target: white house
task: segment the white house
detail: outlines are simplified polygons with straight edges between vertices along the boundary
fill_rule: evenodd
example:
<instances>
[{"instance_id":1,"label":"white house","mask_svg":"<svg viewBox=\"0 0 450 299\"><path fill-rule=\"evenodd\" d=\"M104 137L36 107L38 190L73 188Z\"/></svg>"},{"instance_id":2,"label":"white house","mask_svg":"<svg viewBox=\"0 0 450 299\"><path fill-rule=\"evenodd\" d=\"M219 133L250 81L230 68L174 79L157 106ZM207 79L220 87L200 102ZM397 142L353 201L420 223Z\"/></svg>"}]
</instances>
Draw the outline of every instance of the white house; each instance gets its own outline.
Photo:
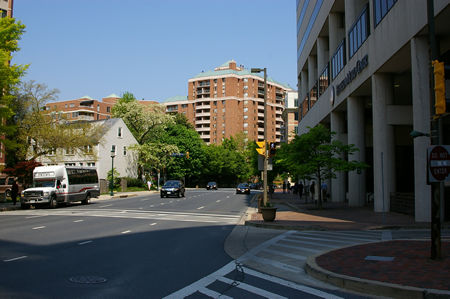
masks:
<instances>
[{"instance_id":1,"label":"white house","mask_svg":"<svg viewBox=\"0 0 450 299\"><path fill-rule=\"evenodd\" d=\"M52 156L42 156L36 160L44 165L62 165L62 164L74 166L96 166L99 179L106 179L108 171L112 169L112 164L111 151L115 152L113 161L115 170L120 174L120 177L137 177L137 154L128 149L131 146L138 143L124 122L121 118L112 118L114 119L100 120L92 123L105 126L105 132L98 145L93 149L88 149L93 155L83 155L70 149L66 149Z\"/></svg>"}]
</instances>

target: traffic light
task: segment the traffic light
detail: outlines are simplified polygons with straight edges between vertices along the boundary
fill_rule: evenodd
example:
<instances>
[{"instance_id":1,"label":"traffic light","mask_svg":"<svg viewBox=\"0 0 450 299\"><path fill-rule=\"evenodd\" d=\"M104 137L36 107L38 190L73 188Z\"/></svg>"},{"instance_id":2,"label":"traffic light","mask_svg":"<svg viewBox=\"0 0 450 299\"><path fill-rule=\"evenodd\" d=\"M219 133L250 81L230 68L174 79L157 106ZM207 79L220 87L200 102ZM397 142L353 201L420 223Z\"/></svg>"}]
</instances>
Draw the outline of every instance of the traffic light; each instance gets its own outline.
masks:
<instances>
[{"instance_id":1,"label":"traffic light","mask_svg":"<svg viewBox=\"0 0 450 299\"><path fill-rule=\"evenodd\" d=\"M445 75L444 62L439 62L438 60L434 60L432 63L434 71L434 79L435 101L435 114L437 115L441 115L445 113L446 111L445 87Z\"/></svg>"},{"instance_id":2,"label":"traffic light","mask_svg":"<svg viewBox=\"0 0 450 299\"><path fill-rule=\"evenodd\" d=\"M270 145L269 152L270 156L274 156L276 153L276 144L275 142L271 142Z\"/></svg>"},{"instance_id":3,"label":"traffic light","mask_svg":"<svg viewBox=\"0 0 450 299\"><path fill-rule=\"evenodd\" d=\"M189 159L189 152L186 152L186 158Z\"/></svg>"},{"instance_id":4,"label":"traffic light","mask_svg":"<svg viewBox=\"0 0 450 299\"><path fill-rule=\"evenodd\" d=\"M265 152L264 154L265 148L265 141L258 141L256 142L257 146L256 150L259 154L264 156Z\"/></svg>"}]
</instances>

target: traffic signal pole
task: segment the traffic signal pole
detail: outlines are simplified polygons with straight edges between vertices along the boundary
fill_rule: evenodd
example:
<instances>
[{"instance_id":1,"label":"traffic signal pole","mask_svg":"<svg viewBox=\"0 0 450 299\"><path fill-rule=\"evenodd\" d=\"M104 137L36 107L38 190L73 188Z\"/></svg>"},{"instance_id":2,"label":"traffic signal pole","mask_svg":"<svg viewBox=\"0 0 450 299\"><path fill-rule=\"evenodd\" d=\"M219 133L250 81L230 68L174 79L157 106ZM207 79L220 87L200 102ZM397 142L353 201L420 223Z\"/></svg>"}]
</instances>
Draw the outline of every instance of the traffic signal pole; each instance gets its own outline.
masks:
<instances>
[{"instance_id":1,"label":"traffic signal pole","mask_svg":"<svg viewBox=\"0 0 450 299\"><path fill-rule=\"evenodd\" d=\"M441 182L432 182L431 185L431 253L430 258L433 260L441 259L441 228L440 213L441 191ZM431 61L434 61L438 59L438 55L436 43L434 16L434 0L428 0L427 3L428 31L431 56ZM431 145L438 145L441 143L440 128L440 117L433 115L434 109L431 109ZM432 80L430 95L433 108L435 108L436 100L434 88L435 83L434 76L431 76ZM435 67L433 64L433 74Z\"/></svg>"},{"instance_id":2,"label":"traffic signal pole","mask_svg":"<svg viewBox=\"0 0 450 299\"><path fill-rule=\"evenodd\" d=\"M263 172L264 178L263 177L264 187L264 195L263 200L264 206L266 206L268 201L268 175L267 171L268 167L268 153L269 149L267 145L268 143L268 128L267 126L268 122L267 95L267 70L268 69L264 68L264 120L264 150L265 148L264 155L264 170L263 168L264 174Z\"/></svg>"}]
</instances>

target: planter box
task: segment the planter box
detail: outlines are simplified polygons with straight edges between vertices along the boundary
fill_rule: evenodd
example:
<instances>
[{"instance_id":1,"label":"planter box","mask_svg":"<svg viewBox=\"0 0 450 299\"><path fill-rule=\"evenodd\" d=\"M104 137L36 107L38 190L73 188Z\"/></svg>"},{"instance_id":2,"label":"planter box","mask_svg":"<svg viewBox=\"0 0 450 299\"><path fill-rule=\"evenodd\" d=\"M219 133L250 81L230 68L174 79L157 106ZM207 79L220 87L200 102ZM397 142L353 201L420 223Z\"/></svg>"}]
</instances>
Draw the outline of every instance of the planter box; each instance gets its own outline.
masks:
<instances>
[{"instance_id":1,"label":"planter box","mask_svg":"<svg viewBox=\"0 0 450 299\"><path fill-rule=\"evenodd\" d=\"M275 207L260 207L262 215L264 221L266 221L270 222L274 221L274 220L276 216L276 212L277 208Z\"/></svg>"}]
</instances>

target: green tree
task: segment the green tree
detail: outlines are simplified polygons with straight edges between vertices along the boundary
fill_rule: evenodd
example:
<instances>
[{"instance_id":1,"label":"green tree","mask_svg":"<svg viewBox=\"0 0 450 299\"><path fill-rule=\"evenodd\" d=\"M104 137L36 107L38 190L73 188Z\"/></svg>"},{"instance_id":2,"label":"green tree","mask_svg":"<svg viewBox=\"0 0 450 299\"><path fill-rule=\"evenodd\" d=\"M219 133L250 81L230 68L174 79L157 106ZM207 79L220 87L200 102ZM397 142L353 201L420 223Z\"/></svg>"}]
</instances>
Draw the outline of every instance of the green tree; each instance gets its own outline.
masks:
<instances>
[{"instance_id":1,"label":"green tree","mask_svg":"<svg viewBox=\"0 0 450 299\"><path fill-rule=\"evenodd\" d=\"M160 141L168 125L173 123L173 116L165 113L165 106L158 104L153 104L145 105L138 102L132 93L125 92L119 100L114 106L112 110L112 116L116 118L122 118L139 144L129 148L136 151L138 155L138 177L142 179L145 168L163 171L169 162L170 154L179 150L172 145L162 144Z\"/></svg>"},{"instance_id":2,"label":"green tree","mask_svg":"<svg viewBox=\"0 0 450 299\"><path fill-rule=\"evenodd\" d=\"M202 174L202 170L204 163L204 151L205 145L198 133L183 114L176 114L174 117L174 122L167 127L163 136L160 141L164 144L170 144L176 146L179 152L185 155L181 157L173 157L167 165L167 173L174 178L185 178L187 185L194 186L200 183L200 178ZM189 153L189 159L186 154L186 153Z\"/></svg>"},{"instance_id":3,"label":"green tree","mask_svg":"<svg viewBox=\"0 0 450 299\"><path fill-rule=\"evenodd\" d=\"M310 128L309 132L295 137L291 143L283 145L277 152L275 159L275 163L291 173L296 174L301 178L313 178L317 179L317 186L321 186L322 179L336 178L335 172L340 171L350 171L367 168L369 166L362 162L354 160L350 160L352 154L360 150L352 144L346 145L338 140L332 140L332 136L336 133L330 131L323 125L320 124L313 128ZM320 209L322 206L322 193L318 192L319 197L318 204Z\"/></svg>"},{"instance_id":4,"label":"green tree","mask_svg":"<svg viewBox=\"0 0 450 299\"><path fill-rule=\"evenodd\" d=\"M21 85L22 87L16 96L17 105L21 110L21 118L16 119L16 124L18 129L17 136L17 141L21 146L17 148L17 154L20 160L34 160L39 157L53 153L58 154L58 150L67 149L72 149L82 155L94 155L94 152L86 151L88 145L92 148L99 143L104 133L104 127L98 124L94 125L87 122L68 122L63 114L57 113L56 111L46 110L45 105L48 101L55 100L58 90L48 90L46 85L37 83L31 81ZM55 155L56 160L59 155Z\"/></svg>"},{"instance_id":5,"label":"green tree","mask_svg":"<svg viewBox=\"0 0 450 299\"><path fill-rule=\"evenodd\" d=\"M26 65L18 65L9 63L11 62L14 53L20 50L18 42L25 31L25 27L21 22L9 17L0 18L0 121L0 136L7 136L2 141L7 149L17 147L16 143L13 137L17 128L12 120L14 117L14 111L11 106L11 103L14 98L13 94L17 88L21 78L25 73L28 66Z\"/></svg>"}]
</instances>

